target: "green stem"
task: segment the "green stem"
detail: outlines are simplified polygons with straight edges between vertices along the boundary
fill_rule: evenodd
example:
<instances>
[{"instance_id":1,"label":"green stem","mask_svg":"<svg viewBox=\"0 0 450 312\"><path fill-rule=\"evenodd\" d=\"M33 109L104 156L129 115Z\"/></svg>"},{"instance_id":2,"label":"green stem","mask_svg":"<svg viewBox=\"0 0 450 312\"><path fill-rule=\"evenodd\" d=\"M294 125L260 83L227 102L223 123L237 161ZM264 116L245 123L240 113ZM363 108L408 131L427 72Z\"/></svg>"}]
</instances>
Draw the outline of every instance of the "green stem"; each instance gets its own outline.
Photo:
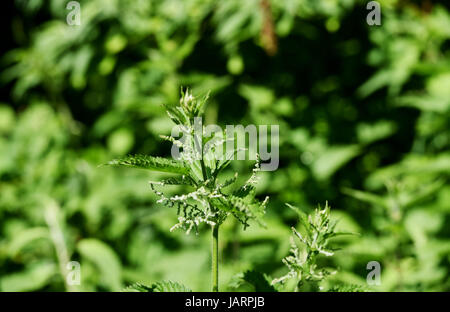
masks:
<instances>
[{"instance_id":1,"label":"green stem","mask_svg":"<svg viewBox=\"0 0 450 312\"><path fill-rule=\"evenodd\" d=\"M219 268L218 270L218 245L219 229L219 225L217 224L213 226L212 227L212 291L214 292L218 292Z\"/></svg>"}]
</instances>

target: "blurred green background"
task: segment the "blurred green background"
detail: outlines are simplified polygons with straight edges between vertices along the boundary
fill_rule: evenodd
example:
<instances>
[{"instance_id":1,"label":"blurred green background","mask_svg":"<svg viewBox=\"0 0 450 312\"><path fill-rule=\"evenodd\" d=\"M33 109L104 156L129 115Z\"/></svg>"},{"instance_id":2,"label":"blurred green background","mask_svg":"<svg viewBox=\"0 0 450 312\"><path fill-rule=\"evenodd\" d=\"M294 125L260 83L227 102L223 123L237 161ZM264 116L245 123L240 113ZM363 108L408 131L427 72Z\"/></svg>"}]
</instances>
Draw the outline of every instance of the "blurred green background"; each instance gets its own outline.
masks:
<instances>
[{"instance_id":1,"label":"blurred green background","mask_svg":"<svg viewBox=\"0 0 450 312\"><path fill-rule=\"evenodd\" d=\"M205 120L219 124L280 124L280 168L273 172L263 172L257 193L271 196L266 217L267 229L253 225L245 231L231 219L221 227L221 290L250 290L244 286L232 288L237 274L251 268L278 277L286 272L281 260L289 251L290 226L296 225L296 215L284 205L288 202L307 211L328 200L338 227L361 235L341 238L335 242L343 249L324 264L340 269L327 283L366 285L366 264L372 260L381 262L381 285L372 290L393 291L450 291L450 130L450 3L427 0L409 1L381 0L381 27L366 24L367 1L347 0L81 0L81 26L67 25L67 0L16 0L1 4L9 18L2 18L0 117L0 291L114 291L136 281L150 283L165 279L179 281L195 290L210 290L209 231L197 235L168 231L176 221L176 211L160 207L147 182L155 179L154 174L139 170L123 170L97 166L112 158L132 153L169 156L171 146L159 138L159 134L169 134L172 126L160 104L178 103L180 86L189 86L197 96L212 90ZM81 286L66 287L63 276L67 261L81 262ZM247 172L253 164L236 160L229 171Z\"/></svg>"}]
</instances>

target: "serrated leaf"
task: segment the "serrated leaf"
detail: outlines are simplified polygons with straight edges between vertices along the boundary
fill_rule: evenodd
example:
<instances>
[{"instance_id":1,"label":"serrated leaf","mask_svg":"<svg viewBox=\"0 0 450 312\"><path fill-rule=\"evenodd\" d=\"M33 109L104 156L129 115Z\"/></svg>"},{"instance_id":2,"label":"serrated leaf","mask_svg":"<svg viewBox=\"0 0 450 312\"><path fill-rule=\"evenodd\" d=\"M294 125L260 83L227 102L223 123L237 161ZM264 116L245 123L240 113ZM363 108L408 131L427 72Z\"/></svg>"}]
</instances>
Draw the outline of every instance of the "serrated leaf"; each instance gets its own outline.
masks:
<instances>
[{"instance_id":1,"label":"serrated leaf","mask_svg":"<svg viewBox=\"0 0 450 312\"><path fill-rule=\"evenodd\" d=\"M152 292L191 292L193 291L181 283L170 281L163 281L161 282L157 282L153 284L152 285Z\"/></svg>"},{"instance_id":2,"label":"serrated leaf","mask_svg":"<svg viewBox=\"0 0 450 312\"><path fill-rule=\"evenodd\" d=\"M367 288L364 287L366 286L352 284L348 285L344 284L342 285L338 285L334 286L327 291L330 292L368 292Z\"/></svg>"},{"instance_id":3,"label":"serrated leaf","mask_svg":"<svg viewBox=\"0 0 450 312\"><path fill-rule=\"evenodd\" d=\"M172 177L165 179L160 180L162 181L150 181L149 183L153 184L164 185L184 185L195 186L193 180L188 177L183 175L184 176L178 177Z\"/></svg>"},{"instance_id":4,"label":"serrated leaf","mask_svg":"<svg viewBox=\"0 0 450 312\"><path fill-rule=\"evenodd\" d=\"M146 155L135 155L133 156L129 156L122 158L109 161L106 165L117 166L121 166L132 167L150 170L164 172L183 174L189 174L189 169L184 162L176 160L159 157L150 156Z\"/></svg>"},{"instance_id":5,"label":"serrated leaf","mask_svg":"<svg viewBox=\"0 0 450 312\"><path fill-rule=\"evenodd\" d=\"M123 291L124 292L153 292L153 290L152 286L148 286L141 283L136 283L126 287Z\"/></svg>"},{"instance_id":6,"label":"serrated leaf","mask_svg":"<svg viewBox=\"0 0 450 312\"><path fill-rule=\"evenodd\" d=\"M257 292L276 292L276 290L273 285L269 282L269 280L268 276L260 272L253 270L249 270L245 272L244 272L242 276L240 278L241 280L248 283L254 287L254 291Z\"/></svg>"},{"instance_id":7,"label":"serrated leaf","mask_svg":"<svg viewBox=\"0 0 450 312\"><path fill-rule=\"evenodd\" d=\"M170 281L160 281L162 282L158 282L154 283L150 286L140 283L136 283L132 285L129 286L122 291L127 292L191 292L193 291L181 283Z\"/></svg>"}]
</instances>

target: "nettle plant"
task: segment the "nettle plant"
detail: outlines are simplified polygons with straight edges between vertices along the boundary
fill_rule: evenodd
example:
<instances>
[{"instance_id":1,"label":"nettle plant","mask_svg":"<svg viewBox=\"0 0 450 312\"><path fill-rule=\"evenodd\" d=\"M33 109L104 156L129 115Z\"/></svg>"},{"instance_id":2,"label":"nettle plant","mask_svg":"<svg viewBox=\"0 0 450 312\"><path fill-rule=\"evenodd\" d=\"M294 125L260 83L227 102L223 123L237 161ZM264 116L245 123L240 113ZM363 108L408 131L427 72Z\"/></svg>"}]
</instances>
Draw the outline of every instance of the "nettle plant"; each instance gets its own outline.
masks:
<instances>
[{"instance_id":1,"label":"nettle plant","mask_svg":"<svg viewBox=\"0 0 450 312\"><path fill-rule=\"evenodd\" d=\"M240 149L236 148L230 151L224 150L224 146L228 139L226 133L222 133L222 137L208 135L206 127L199 123L203 115L203 109L208 97L198 100L188 90L182 91L180 102L177 106L164 105L168 115L183 135L179 140L173 136L161 136L162 138L171 142L177 148L179 152L176 158L165 158L143 155L136 155L110 161L107 165L133 167L156 171L177 174L175 176L155 182L150 182L151 188L159 198L158 203L168 207L177 209L178 221L170 230L182 229L188 234L193 230L198 232L200 225L205 224L211 227L212 239L212 291L218 291L218 278L219 274L218 257L219 227L232 214L246 229L251 219L260 223L266 208L268 197L261 202L255 198L255 185L257 181L257 174L260 169L260 162L258 156L252 175L243 185L234 187L234 191L227 192L226 189L237 181L237 172L233 178L221 182L219 176L230 163ZM172 185L183 185L189 187L193 190L182 195L168 196L163 193L166 187ZM146 287L139 284L136 290L149 289L165 289L162 287ZM168 288L173 290L174 286ZM197 131L200 126L201 131Z\"/></svg>"},{"instance_id":2,"label":"nettle plant","mask_svg":"<svg viewBox=\"0 0 450 312\"><path fill-rule=\"evenodd\" d=\"M320 266L317 261L319 256L332 257L336 250L329 247L330 239L340 235L347 235L352 233L346 232L340 232L336 231L336 226L337 222L331 220L331 212L327 201L323 209L319 206L313 213L308 215L296 207L286 204L291 208L297 212L302 228L301 232L292 226L292 230L290 255L283 259L283 262L290 271L285 275L272 281L272 284L283 283L289 280L293 281L295 287L294 291L298 291L306 286L308 290L319 290L319 284L328 276L337 272ZM296 239L302 244L297 245Z\"/></svg>"},{"instance_id":3,"label":"nettle plant","mask_svg":"<svg viewBox=\"0 0 450 312\"><path fill-rule=\"evenodd\" d=\"M238 275L238 279L233 286L237 287L247 284L251 285L255 291L270 292L283 291L321 291L325 289L321 284L331 275L337 273L337 270L326 267L318 260L323 257L327 258L332 257L335 253L336 249L330 247L331 240L336 237L341 235L354 234L349 232L341 232L336 230L336 226L337 222L332 220L330 208L327 201L325 207L321 209L320 205L312 213L307 214L296 207L287 204L287 206L294 210L299 216L299 229L291 228L293 234L290 238L291 247L290 254L282 260L289 271L283 276L273 279L269 276L260 272L254 271L248 271L242 274ZM365 291L364 287L357 285L337 285L327 290L330 291Z\"/></svg>"}]
</instances>

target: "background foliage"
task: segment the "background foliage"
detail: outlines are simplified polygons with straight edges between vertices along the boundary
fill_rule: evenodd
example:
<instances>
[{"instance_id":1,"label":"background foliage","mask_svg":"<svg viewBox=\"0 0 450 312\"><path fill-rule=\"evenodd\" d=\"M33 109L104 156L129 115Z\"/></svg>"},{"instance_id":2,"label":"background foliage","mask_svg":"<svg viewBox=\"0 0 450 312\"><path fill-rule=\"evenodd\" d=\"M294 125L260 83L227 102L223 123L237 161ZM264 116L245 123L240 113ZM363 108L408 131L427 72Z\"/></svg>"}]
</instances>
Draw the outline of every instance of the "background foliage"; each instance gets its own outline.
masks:
<instances>
[{"instance_id":1,"label":"background foliage","mask_svg":"<svg viewBox=\"0 0 450 312\"><path fill-rule=\"evenodd\" d=\"M81 26L67 26L65 0L16 0L8 4L11 18L2 20L4 34L1 63L0 124L0 291L69 290L102 291L120 290L135 281L150 284L163 279L178 281L195 290L209 290L209 236L167 231L176 221L176 212L158 204L147 183L156 176L140 170L119 170L97 165L130 153L170 156L170 144L159 139L158 134L170 134L171 124L161 104L178 102L180 86L190 86L195 94L212 93L206 112L207 122L222 124L280 124L280 168L274 172L264 172L256 193L260 198L271 195L265 219L268 228L253 226L245 231L231 218L221 227L221 290L251 290L251 286L235 282L241 272L256 270L277 278L287 272L281 261L289 252L290 227L297 225L296 213L284 205L288 202L307 212L328 199L338 227L361 235L335 238L335 244L343 248L330 259L323 259L323 264L340 270L323 285L331 289L337 285L366 285L366 264L372 260L382 263L382 285L372 290L395 291L450 291L450 187L448 183L450 172L450 20L449 5L429 0L411 1L381 0L382 26L367 26L366 1L348 0L224 0L101 0L81 1ZM67 272L66 263L72 259L81 263L81 286L66 285L63 277ZM229 172L252 168L251 163L235 161Z\"/></svg>"}]
</instances>

